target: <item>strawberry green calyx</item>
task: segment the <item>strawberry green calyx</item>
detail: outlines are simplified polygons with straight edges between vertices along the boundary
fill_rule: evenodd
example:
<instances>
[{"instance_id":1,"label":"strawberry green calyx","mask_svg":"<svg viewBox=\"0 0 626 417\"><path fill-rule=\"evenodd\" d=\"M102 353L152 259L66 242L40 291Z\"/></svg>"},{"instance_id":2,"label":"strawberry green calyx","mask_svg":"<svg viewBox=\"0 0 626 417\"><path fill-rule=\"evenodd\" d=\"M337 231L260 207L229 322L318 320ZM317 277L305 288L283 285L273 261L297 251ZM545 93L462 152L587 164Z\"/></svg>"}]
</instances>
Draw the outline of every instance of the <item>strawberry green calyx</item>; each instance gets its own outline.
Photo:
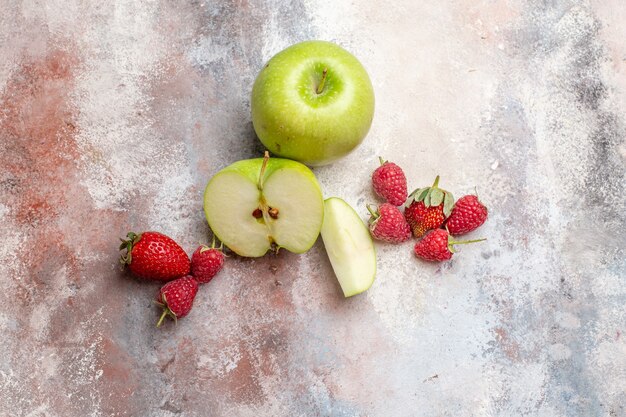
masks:
<instances>
[{"instance_id":1,"label":"strawberry green calyx","mask_svg":"<svg viewBox=\"0 0 626 417\"><path fill-rule=\"evenodd\" d=\"M438 206L443 203L443 212L446 218L450 215L454 204L454 196L448 191L438 188L440 177L438 174L432 186L417 189L410 194L407 200L407 206L414 202L422 202L427 207L431 207Z\"/></svg>"},{"instance_id":2,"label":"strawberry green calyx","mask_svg":"<svg viewBox=\"0 0 626 417\"><path fill-rule=\"evenodd\" d=\"M126 254L121 255L120 260L121 264L125 265L129 265L132 261L132 250L134 245L138 243L141 238L142 234L137 234L133 232L128 232L126 240L119 238L122 242L120 245L119 250L123 250L126 249Z\"/></svg>"},{"instance_id":3,"label":"strawberry green calyx","mask_svg":"<svg viewBox=\"0 0 626 417\"><path fill-rule=\"evenodd\" d=\"M459 244L469 244L484 241L488 240L486 238L482 238L482 239L469 240L461 241L453 241L455 240L448 239L448 250L452 253L456 253L456 251L454 247L454 245Z\"/></svg>"}]
</instances>

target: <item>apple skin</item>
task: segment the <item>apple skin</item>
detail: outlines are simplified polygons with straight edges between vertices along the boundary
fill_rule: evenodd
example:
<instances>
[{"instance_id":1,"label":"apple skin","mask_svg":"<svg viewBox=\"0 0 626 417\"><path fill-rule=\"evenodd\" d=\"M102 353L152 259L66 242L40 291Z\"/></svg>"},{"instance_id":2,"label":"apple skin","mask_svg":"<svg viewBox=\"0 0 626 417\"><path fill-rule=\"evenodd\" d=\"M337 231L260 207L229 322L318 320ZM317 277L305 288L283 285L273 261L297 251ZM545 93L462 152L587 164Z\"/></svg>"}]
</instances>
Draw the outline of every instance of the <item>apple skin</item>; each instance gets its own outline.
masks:
<instances>
[{"instance_id":1,"label":"apple skin","mask_svg":"<svg viewBox=\"0 0 626 417\"><path fill-rule=\"evenodd\" d=\"M222 169L211 178L206 187L204 195L204 210L208 224L217 237L234 252L241 256L250 257L261 257L271 248L269 241L261 247L251 251L240 244L233 243L219 232L224 225L215 223L215 215L211 211L208 201L217 198L211 192L213 183L219 180L221 176L237 173L242 179L257 187L258 182L264 158L253 158L255 159L240 160ZM307 183L311 186L313 195L311 200L306 203L310 206L320 206L321 210L318 219L307 219L318 223L315 233L311 235L307 245L303 247L295 248L289 245L284 245L278 241L274 242L279 247L294 253L303 253L310 249L316 241L323 222L323 197L320 185L312 171L304 165L295 161L279 158L269 158L263 176L265 184L277 172L285 169L298 174L307 179ZM246 213L251 213L256 206L245 207ZM257 199L263 195L263 191L257 190ZM238 219L234 219L232 224L237 224Z\"/></svg>"},{"instance_id":2,"label":"apple skin","mask_svg":"<svg viewBox=\"0 0 626 417\"><path fill-rule=\"evenodd\" d=\"M335 44L324 41L306 41L291 46L280 52L269 61L257 77L252 90L251 109L254 128L263 145L274 154L313 166L326 165L346 155L361 143L369 131L374 113L374 91L369 77L363 66L352 54ZM316 90L321 80L324 69L328 71L321 94L317 94Z\"/></svg>"}]
</instances>

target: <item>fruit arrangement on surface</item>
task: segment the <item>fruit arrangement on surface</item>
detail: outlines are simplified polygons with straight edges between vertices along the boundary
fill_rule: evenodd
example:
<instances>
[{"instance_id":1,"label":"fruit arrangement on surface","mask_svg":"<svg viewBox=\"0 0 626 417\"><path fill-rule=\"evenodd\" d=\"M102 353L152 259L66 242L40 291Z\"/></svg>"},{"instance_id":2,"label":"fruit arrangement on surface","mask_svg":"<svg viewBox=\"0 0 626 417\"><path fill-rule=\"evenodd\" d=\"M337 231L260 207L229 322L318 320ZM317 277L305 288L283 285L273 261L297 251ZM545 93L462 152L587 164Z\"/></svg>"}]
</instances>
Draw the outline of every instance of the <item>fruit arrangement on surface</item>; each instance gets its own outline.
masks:
<instances>
[{"instance_id":1,"label":"fruit arrangement on surface","mask_svg":"<svg viewBox=\"0 0 626 417\"><path fill-rule=\"evenodd\" d=\"M217 172L207 183L204 195L204 213L214 236L222 242L219 248L200 245L189 259L184 250L170 238L157 232L129 233L119 249L127 252L120 259L136 277L167 282L158 293L156 301L163 310L157 326L168 316L176 320L187 315L191 310L199 285L210 282L224 265L223 246L243 257L261 257L271 250L277 253L282 248L293 253L303 253L310 249L320 234L331 265L345 297L356 295L370 288L376 276L377 258L372 238L396 245L415 237L414 255L429 262L451 260L455 245L477 242L485 239L457 241L452 237L471 232L483 224L488 216L487 208L473 195L464 196L455 203L452 193L439 187L439 175L433 184L408 193L406 175L397 164L381 159L371 177L374 193L385 201L377 206L366 205L371 217L367 225L348 203L336 196L324 200L321 188L313 172L305 165L316 166L328 164L346 155L362 142L371 127L374 111L374 92L367 73L359 61L343 48L329 42L307 41L292 46L274 55L259 73L252 89L251 108L253 126L263 146L279 157L271 157L266 150L264 157L237 161Z\"/></svg>"},{"instance_id":2,"label":"fruit arrangement on surface","mask_svg":"<svg viewBox=\"0 0 626 417\"><path fill-rule=\"evenodd\" d=\"M378 212L374 212L369 205L367 207L372 216L370 220L370 232L375 239L393 243L400 243L408 239L411 234L419 239L414 248L414 252L417 257L429 261L443 261L451 259L456 244L476 243L487 239L481 239L462 241L453 241L450 237L468 233L476 229L484 223L488 216L488 210L479 200L476 195L465 195L455 203L451 192L438 188L440 177L436 177L433 185L417 189L406 198L406 177L399 165L383 161L380 157L381 165L372 173L372 185L376 194L387 201L379 207ZM405 205L404 216L398 215L400 211L394 206ZM405 195L404 201L400 201L402 195ZM408 237L405 233L408 228Z\"/></svg>"},{"instance_id":3,"label":"fruit arrangement on surface","mask_svg":"<svg viewBox=\"0 0 626 417\"><path fill-rule=\"evenodd\" d=\"M147 280L166 281L157 294L156 303L164 310L157 324L158 328L167 316L175 320L186 316L190 311L197 293L199 284L208 283L222 269L224 262L224 254L220 248L215 248L215 239L211 247L204 245L199 246L193 254L190 260L185 251L171 238L161 233L148 231L138 234L129 231L126 239L123 239L119 249L127 251L120 258L120 262L129 269L134 276Z\"/></svg>"}]
</instances>

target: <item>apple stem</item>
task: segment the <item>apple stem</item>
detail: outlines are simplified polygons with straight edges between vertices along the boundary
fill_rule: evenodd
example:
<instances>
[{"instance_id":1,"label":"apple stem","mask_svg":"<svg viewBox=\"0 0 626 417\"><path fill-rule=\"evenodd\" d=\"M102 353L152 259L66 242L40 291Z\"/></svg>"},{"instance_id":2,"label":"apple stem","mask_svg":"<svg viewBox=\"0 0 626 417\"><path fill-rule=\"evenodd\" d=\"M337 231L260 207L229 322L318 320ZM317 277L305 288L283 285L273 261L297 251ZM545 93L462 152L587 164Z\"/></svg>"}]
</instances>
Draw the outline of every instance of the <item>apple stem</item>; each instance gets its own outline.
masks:
<instances>
[{"instance_id":1,"label":"apple stem","mask_svg":"<svg viewBox=\"0 0 626 417\"><path fill-rule=\"evenodd\" d=\"M257 187L259 191L263 191L263 183L264 175L267 165L269 158L269 152L266 150L264 154L264 157L262 165L258 182Z\"/></svg>"},{"instance_id":2,"label":"apple stem","mask_svg":"<svg viewBox=\"0 0 626 417\"><path fill-rule=\"evenodd\" d=\"M325 83L326 78L328 69L326 68L324 68L322 75L322 77L320 83L317 88L316 91L317 94L321 94L323 90Z\"/></svg>"}]
</instances>

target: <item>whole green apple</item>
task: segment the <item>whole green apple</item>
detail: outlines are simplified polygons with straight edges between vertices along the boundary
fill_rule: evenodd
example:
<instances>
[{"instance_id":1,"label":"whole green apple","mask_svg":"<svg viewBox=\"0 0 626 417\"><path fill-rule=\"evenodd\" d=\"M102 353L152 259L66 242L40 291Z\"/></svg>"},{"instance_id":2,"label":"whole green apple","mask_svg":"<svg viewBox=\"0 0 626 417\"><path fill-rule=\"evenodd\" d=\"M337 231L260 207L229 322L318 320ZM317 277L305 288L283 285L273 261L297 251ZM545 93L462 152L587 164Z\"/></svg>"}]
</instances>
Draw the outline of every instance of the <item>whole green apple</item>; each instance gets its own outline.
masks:
<instances>
[{"instance_id":1,"label":"whole green apple","mask_svg":"<svg viewBox=\"0 0 626 417\"><path fill-rule=\"evenodd\" d=\"M295 253L306 252L315 242L322 226L324 211L324 205L320 186L311 170L301 163L287 159L273 158L266 152L265 158L258 158L238 161L220 170L207 184L204 196L204 210L209 225L216 236L235 253L248 257L261 257L272 247L285 249Z\"/></svg>"},{"instance_id":2,"label":"whole green apple","mask_svg":"<svg viewBox=\"0 0 626 417\"><path fill-rule=\"evenodd\" d=\"M326 165L346 155L362 142L370 128L374 112L374 93L369 76L359 61L346 50L332 43L323 41L305 41L291 46L275 55L260 72L253 86L251 106L254 129L264 146L274 154L313 166Z\"/></svg>"}]
</instances>

